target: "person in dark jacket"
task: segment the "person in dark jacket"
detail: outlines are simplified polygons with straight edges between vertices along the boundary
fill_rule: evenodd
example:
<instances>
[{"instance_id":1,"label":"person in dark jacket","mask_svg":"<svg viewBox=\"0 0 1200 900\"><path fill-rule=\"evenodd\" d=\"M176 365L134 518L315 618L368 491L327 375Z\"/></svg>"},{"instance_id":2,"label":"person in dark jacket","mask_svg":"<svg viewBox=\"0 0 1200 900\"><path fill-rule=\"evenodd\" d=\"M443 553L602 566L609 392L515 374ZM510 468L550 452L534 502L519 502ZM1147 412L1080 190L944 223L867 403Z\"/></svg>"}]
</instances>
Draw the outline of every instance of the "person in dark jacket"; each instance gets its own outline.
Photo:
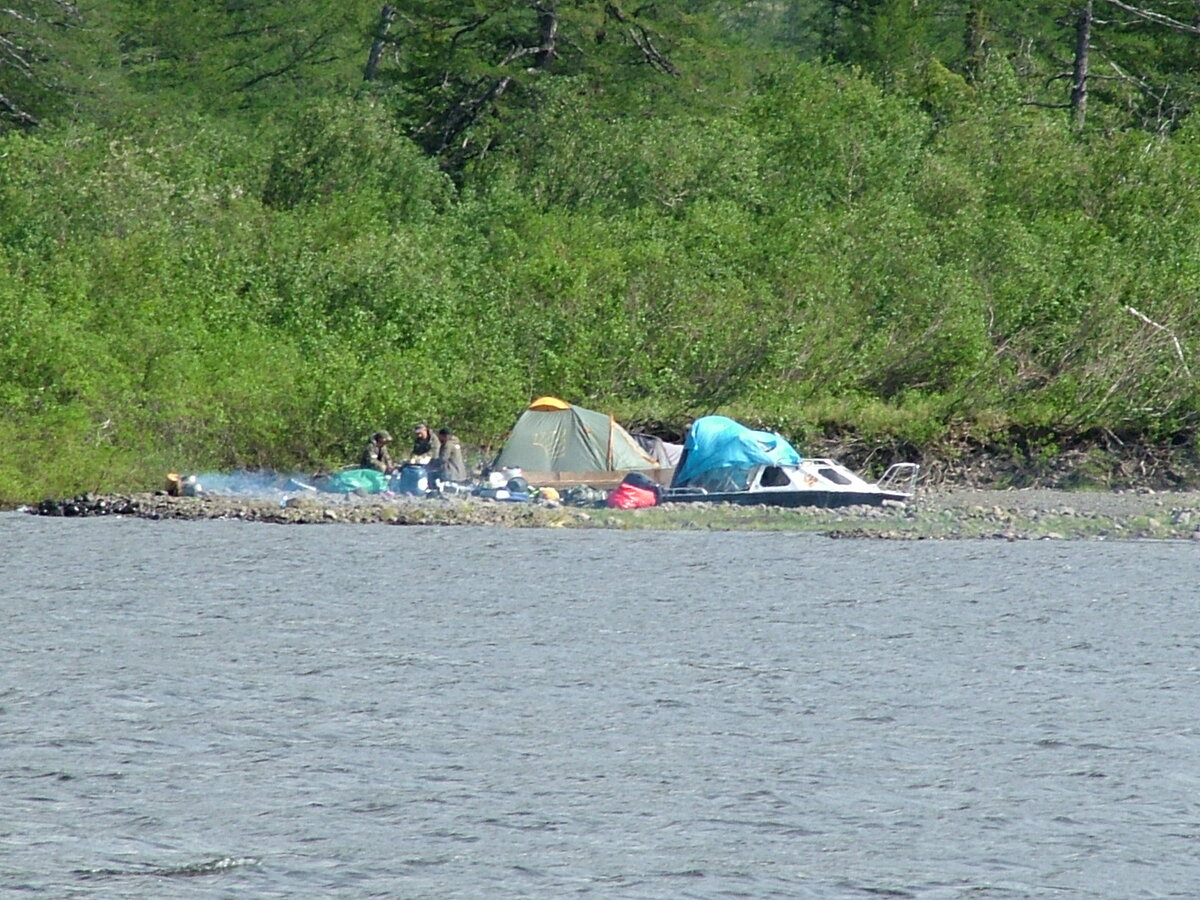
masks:
<instances>
[{"instance_id":1,"label":"person in dark jacket","mask_svg":"<svg viewBox=\"0 0 1200 900\"><path fill-rule=\"evenodd\" d=\"M461 443L457 437L446 427L442 427L438 433L440 447L438 458L437 475L442 481L463 482L468 481L468 473L464 461Z\"/></svg>"},{"instance_id":2,"label":"person in dark jacket","mask_svg":"<svg viewBox=\"0 0 1200 900\"><path fill-rule=\"evenodd\" d=\"M427 425L422 423L414 428L414 441L411 456L415 459L428 457L430 461L435 460L439 457L440 443L438 438Z\"/></svg>"},{"instance_id":3,"label":"person in dark jacket","mask_svg":"<svg viewBox=\"0 0 1200 900\"><path fill-rule=\"evenodd\" d=\"M363 452L360 462L360 468L371 469L386 473L392 469L393 465L387 445L391 440L391 435L385 430L380 430L373 434Z\"/></svg>"}]
</instances>

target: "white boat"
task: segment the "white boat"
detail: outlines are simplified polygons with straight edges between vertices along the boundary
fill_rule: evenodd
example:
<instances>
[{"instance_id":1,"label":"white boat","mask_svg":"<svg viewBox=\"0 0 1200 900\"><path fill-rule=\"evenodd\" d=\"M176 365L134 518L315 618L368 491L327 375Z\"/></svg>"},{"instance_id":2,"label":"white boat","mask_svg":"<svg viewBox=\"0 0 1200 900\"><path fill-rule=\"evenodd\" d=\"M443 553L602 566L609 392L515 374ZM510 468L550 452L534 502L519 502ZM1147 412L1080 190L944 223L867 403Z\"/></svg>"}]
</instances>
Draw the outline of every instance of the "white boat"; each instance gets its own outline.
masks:
<instances>
[{"instance_id":1,"label":"white boat","mask_svg":"<svg viewBox=\"0 0 1200 900\"><path fill-rule=\"evenodd\" d=\"M661 499L663 503L686 502L731 503L745 505L834 508L858 505L880 506L905 503L912 498L919 472L919 464L907 462L893 463L878 481L869 482L841 464L829 458L805 458L796 465L759 464L748 468L726 468L707 472L699 482L664 490Z\"/></svg>"},{"instance_id":2,"label":"white boat","mask_svg":"<svg viewBox=\"0 0 1200 900\"><path fill-rule=\"evenodd\" d=\"M661 495L661 502L701 502L824 508L860 505L881 506L891 503L905 503L911 498L919 472L918 464L906 462L892 464L877 482L869 482L833 459L801 456L784 437L774 432L750 429L727 417L714 415L697 418L688 430L681 459L669 488Z\"/></svg>"}]
</instances>

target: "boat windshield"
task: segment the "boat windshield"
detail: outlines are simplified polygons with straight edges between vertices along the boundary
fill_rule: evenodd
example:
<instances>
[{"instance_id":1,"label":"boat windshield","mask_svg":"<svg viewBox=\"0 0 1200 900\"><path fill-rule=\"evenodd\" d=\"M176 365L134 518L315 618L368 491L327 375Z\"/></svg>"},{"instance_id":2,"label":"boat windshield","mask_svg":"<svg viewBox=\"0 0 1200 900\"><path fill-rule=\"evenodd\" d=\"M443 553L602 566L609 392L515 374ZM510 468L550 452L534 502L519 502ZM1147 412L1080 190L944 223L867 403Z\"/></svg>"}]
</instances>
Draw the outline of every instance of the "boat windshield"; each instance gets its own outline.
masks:
<instances>
[{"instance_id":1,"label":"boat windshield","mask_svg":"<svg viewBox=\"0 0 1200 900\"><path fill-rule=\"evenodd\" d=\"M719 468L709 470L689 479L688 486L700 488L710 493L736 491L747 491L749 484L752 469L728 468Z\"/></svg>"},{"instance_id":2,"label":"boat windshield","mask_svg":"<svg viewBox=\"0 0 1200 900\"><path fill-rule=\"evenodd\" d=\"M768 466L764 470L759 484L764 487L783 487L791 485L791 481L787 473L781 468L777 466Z\"/></svg>"}]
</instances>

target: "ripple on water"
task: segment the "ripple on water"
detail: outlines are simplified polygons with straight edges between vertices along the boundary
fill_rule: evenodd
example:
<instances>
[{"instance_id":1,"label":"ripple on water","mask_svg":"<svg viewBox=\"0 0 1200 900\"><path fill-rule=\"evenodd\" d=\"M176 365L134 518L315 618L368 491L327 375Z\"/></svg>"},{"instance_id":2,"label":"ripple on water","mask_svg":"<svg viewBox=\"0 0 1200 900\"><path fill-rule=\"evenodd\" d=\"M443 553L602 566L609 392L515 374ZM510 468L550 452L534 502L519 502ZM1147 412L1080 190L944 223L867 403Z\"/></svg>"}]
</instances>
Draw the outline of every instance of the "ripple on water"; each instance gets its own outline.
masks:
<instances>
[{"instance_id":1,"label":"ripple on water","mask_svg":"<svg viewBox=\"0 0 1200 900\"><path fill-rule=\"evenodd\" d=\"M452 530L431 542L409 528L271 528L232 522L72 521L0 516L6 598L0 609L1 894L161 896L684 897L1186 897L1193 890L1197 740L1192 694L1197 667L1192 546L1176 544L837 542L805 535Z\"/></svg>"}]
</instances>

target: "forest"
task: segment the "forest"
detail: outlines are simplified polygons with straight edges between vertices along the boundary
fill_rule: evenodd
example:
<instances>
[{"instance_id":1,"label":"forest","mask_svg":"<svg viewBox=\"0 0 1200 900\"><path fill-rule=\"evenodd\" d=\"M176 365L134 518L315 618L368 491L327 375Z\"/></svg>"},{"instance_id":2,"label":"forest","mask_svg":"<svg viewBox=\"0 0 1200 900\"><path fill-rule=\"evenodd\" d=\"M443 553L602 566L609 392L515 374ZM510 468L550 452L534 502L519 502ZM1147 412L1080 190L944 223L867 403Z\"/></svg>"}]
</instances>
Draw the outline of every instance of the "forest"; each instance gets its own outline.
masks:
<instances>
[{"instance_id":1,"label":"forest","mask_svg":"<svg viewBox=\"0 0 1200 900\"><path fill-rule=\"evenodd\" d=\"M406 435L417 421L451 425L467 445L496 447L531 398L550 393L671 438L690 417L717 412L785 434L804 452L835 452L868 469L905 457L946 473L980 458L1004 463L1010 482L1050 477L1071 460L1064 484L1104 487L1137 476L1178 484L1200 472L1200 304L1200 0L778 0L771 2L579 0L211 0L8 0L0 15L0 505L77 492L157 488L165 471L330 469L352 461L374 429Z\"/></svg>"}]
</instances>

